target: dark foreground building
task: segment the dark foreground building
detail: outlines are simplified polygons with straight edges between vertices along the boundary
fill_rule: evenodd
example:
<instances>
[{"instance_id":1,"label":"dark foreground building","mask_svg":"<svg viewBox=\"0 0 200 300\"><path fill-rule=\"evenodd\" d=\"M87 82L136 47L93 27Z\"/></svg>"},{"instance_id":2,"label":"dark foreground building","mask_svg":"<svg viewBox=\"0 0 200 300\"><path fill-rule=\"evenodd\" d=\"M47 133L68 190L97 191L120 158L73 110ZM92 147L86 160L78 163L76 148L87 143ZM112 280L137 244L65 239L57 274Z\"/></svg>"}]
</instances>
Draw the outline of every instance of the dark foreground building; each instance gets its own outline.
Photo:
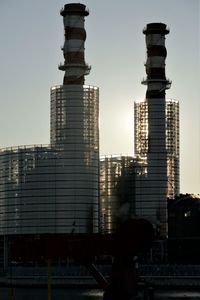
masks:
<instances>
[{"instance_id":1,"label":"dark foreground building","mask_svg":"<svg viewBox=\"0 0 200 300\"><path fill-rule=\"evenodd\" d=\"M192 195L188 194L184 195L181 194L180 197L175 197L177 199L169 200L168 209L168 214L169 218L168 220L169 228L168 251L169 262L174 263L189 264L193 263L196 264L200 264L200 255L199 257L200 249L200 195Z\"/></svg>"}]
</instances>

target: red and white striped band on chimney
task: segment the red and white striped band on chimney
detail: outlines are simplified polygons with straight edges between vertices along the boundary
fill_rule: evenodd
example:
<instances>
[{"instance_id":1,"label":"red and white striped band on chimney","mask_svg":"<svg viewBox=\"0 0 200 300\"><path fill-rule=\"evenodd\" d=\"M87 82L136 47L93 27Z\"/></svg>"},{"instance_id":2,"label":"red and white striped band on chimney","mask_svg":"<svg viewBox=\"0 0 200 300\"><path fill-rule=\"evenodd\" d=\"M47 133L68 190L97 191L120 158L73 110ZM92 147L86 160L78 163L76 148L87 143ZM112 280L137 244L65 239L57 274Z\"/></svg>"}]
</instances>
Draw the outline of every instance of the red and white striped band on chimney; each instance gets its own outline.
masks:
<instances>
[{"instance_id":1,"label":"red and white striped band on chimney","mask_svg":"<svg viewBox=\"0 0 200 300\"><path fill-rule=\"evenodd\" d=\"M166 80L165 71L165 60L167 55L167 51L165 47L165 35L169 33L169 30L165 24L161 23L149 23L143 31L146 36L147 56L147 60L145 64L147 77L146 79L142 81L143 84L147 84L147 89L146 98L160 98L165 97L165 90L169 88L171 83L167 78Z\"/></svg>"},{"instance_id":2,"label":"red and white striped band on chimney","mask_svg":"<svg viewBox=\"0 0 200 300\"><path fill-rule=\"evenodd\" d=\"M90 15L85 5L77 3L71 4L66 4L60 13L63 17L65 33L65 39L64 46L62 47L64 59L65 59L64 64L59 65L59 69L65 71L63 83L64 85L69 84L84 84L84 76L90 73L90 68L85 62L84 47L84 43L86 39L86 32L84 28L84 17Z\"/></svg>"}]
</instances>

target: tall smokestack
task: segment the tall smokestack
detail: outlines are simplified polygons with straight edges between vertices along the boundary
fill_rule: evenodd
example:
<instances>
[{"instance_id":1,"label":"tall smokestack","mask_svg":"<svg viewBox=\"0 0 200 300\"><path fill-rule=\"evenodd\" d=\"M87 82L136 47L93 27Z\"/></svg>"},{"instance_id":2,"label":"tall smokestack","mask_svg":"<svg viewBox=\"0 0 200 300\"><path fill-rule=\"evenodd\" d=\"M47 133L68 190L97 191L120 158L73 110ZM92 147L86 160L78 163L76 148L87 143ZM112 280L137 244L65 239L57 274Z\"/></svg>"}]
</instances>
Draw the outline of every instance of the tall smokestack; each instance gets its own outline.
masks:
<instances>
[{"instance_id":1,"label":"tall smokestack","mask_svg":"<svg viewBox=\"0 0 200 300\"><path fill-rule=\"evenodd\" d=\"M145 65L147 77L141 83L147 85L146 100L147 133L146 153L147 167L147 177L144 186L141 190L140 199L138 206L139 211L145 217L150 217L155 224L161 237L166 237L167 233L167 158L166 135L166 116L165 109L166 105L165 96L165 90L169 88L171 83L166 77L165 72L165 61L167 54L165 46L165 35L169 33L169 30L165 24L159 23L149 23L143 31L146 37L147 55L147 60Z\"/></svg>"},{"instance_id":2,"label":"tall smokestack","mask_svg":"<svg viewBox=\"0 0 200 300\"><path fill-rule=\"evenodd\" d=\"M165 37L169 32L169 30L165 24L161 23L149 23L143 31L146 37L147 56L147 60L145 65L146 69L147 78L141 82L142 84L146 84L147 86L146 98L150 99L151 98L165 98L165 90L170 88L171 82L166 79L165 70L165 60L167 55L167 51L165 45Z\"/></svg>"},{"instance_id":3,"label":"tall smokestack","mask_svg":"<svg viewBox=\"0 0 200 300\"><path fill-rule=\"evenodd\" d=\"M59 158L56 165L58 172L57 177L55 180L58 187L56 191L56 202L59 208L57 227L57 231L65 233L84 233L97 232L98 228L99 198L98 200L99 178L99 130L98 126L99 110L99 91L98 87L88 85L84 85L84 76L88 74L90 69L85 62L84 53L84 45L86 37L86 33L84 27L84 19L89 13L84 4L71 3L73 4L66 4L60 13L63 17L65 32L65 42L63 48L64 60L64 64L59 66L59 69L65 71L63 85L58 85L51 88L51 144L58 152Z\"/></svg>"},{"instance_id":4,"label":"tall smokestack","mask_svg":"<svg viewBox=\"0 0 200 300\"><path fill-rule=\"evenodd\" d=\"M60 65L58 69L65 71L63 83L64 85L69 84L84 84L84 76L90 73L90 67L85 63L84 50L84 45L86 38L86 32L84 28L84 17L89 15L89 11L87 10L85 5L76 3L71 4L66 4L60 13L63 17L65 36L65 40L63 48L64 64Z\"/></svg>"}]
</instances>

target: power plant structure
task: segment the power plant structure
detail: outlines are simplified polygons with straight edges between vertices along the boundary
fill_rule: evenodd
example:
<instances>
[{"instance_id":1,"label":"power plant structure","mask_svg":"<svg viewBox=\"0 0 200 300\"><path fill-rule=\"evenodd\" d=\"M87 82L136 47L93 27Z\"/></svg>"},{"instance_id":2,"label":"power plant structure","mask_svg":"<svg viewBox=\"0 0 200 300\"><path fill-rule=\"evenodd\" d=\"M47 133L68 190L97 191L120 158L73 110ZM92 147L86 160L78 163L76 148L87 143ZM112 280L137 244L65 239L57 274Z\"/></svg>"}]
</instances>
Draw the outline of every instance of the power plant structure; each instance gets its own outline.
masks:
<instances>
[{"instance_id":1,"label":"power plant structure","mask_svg":"<svg viewBox=\"0 0 200 300\"><path fill-rule=\"evenodd\" d=\"M168 157L166 141L166 108L165 91L170 88L171 82L166 78L165 71L165 61L167 54L165 46L165 37L170 31L164 23L149 23L143 31L145 35L147 51L147 58L145 66L147 77L141 83L147 85L146 98L145 102L143 104L143 118L147 120L144 128L144 132L141 141L136 138L136 150L141 157L146 159L147 163L147 176L136 185L136 201L135 205L136 209L136 214L145 218L150 218L155 225L161 237L167 237L167 204L168 184L167 163ZM136 125L136 136L138 133Z\"/></svg>"},{"instance_id":2,"label":"power plant structure","mask_svg":"<svg viewBox=\"0 0 200 300\"><path fill-rule=\"evenodd\" d=\"M143 32L146 36L147 54L146 69L147 77L142 83L147 85L146 100L135 103L135 156L115 156L99 158L99 88L94 86L85 85L85 76L89 74L91 68L85 61L85 46L86 34L84 26L85 18L89 13L84 4L72 3L64 6L60 13L63 18L64 25L65 39L62 49L65 63L59 65L58 69L64 72L63 84L51 87L50 145L19 146L0 150L0 258L3 257L5 271L8 266L8 256L10 244L15 240L23 238L31 240L41 239L45 236L58 237L63 236L67 237L85 234L93 237L95 233L112 234L129 218L142 218L150 220L154 225L160 237L167 238L167 197L172 198L179 194L179 106L178 101L165 99L165 90L169 88L171 83L165 76L165 61L166 57L165 36L169 31L166 25L161 23L149 23Z\"/></svg>"},{"instance_id":3,"label":"power plant structure","mask_svg":"<svg viewBox=\"0 0 200 300\"><path fill-rule=\"evenodd\" d=\"M100 159L100 233L112 233L116 231L121 225L124 222L128 219L137 217L135 203L136 205L136 187L141 181L141 180L146 178L147 174L147 163L145 159L129 156L122 155L120 156L113 155L109 156L101 156Z\"/></svg>"},{"instance_id":4,"label":"power plant structure","mask_svg":"<svg viewBox=\"0 0 200 300\"><path fill-rule=\"evenodd\" d=\"M84 4L65 4L61 12L64 21L65 41L63 48L64 64L59 66L59 69L65 71L63 85L51 87L51 145L41 145L13 147L0 150L0 234L4 242L4 264L6 265L9 243L18 236L24 235L28 238L45 234L83 234L94 233L98 231L99 223L99 132L98 124L99 114L99 91L97 87L84 85L84 76L89 74L90 68L85 62L84 53L84 45L86 37L84 26L84 19L89 13Z\"/></svg>"},{"instance_id":5,"label":"power plant structure","mask_svg":"<svg viewBox=\"0 0 200 300\"><path fill-rule=\"evenodd\" d=\"M146 69L147 77L142 83L147 85L147 91L145 100L134 102L134 128L135 156L131 157L121 156L102 157L100 161L100 214L101 218L100 223L102 232L114 232L119 225L122 219L130 217L141 217L146 218L153 223L159 238L167 237L168 232L167 215L167 198L172 199L179 195L180 184L179 183L179 101L172 99L166 99L165 94L165 90L170 88L171 82L165 77L165 61L167 53L165 46L165 35L169 33L169 30L165 24L159 23L149 23L143 32L146 36L147 54Z\"/></svg>"},{"instance_id":6,"label":"power plant structure","mask_svg":"<svg viewBox=\"0 0 200 300\"><path fill-rule=\"evenodd\" d=\"M116 230L122 222L134 215L134 208L135 186L135 178L136 174L135 161L133 157L129 156L105 156L100 158L100 231L103 233L112 233L116 231Z\"/></svg>"},{"instance_id":7,"label":"power plant structure","mask_svg":"<svg viewBox=\"0 0 200 300\"><path fill-rule=\"evenodd\" d=\"M78 233L98 232L99 178L99 91L97 87L84 85L84 81L85 75L89 74L90 68L85 62L84 53L84 45L86 37L86 33L84 27L84 19L89 13L85 6L81 4L66 4L61 12L63 17L65 34L65 40L63 48L64 64L60 65L59 69L64 71L64 76L63 85L57 86L51 88L51 146L58 149L63 170L61 171L59 183L57 186L59 197L55 202L60 203L60 210L65 212L65 220L64 231L70 233L73 223L73 232Z\"/></svg>"}]
</instances>

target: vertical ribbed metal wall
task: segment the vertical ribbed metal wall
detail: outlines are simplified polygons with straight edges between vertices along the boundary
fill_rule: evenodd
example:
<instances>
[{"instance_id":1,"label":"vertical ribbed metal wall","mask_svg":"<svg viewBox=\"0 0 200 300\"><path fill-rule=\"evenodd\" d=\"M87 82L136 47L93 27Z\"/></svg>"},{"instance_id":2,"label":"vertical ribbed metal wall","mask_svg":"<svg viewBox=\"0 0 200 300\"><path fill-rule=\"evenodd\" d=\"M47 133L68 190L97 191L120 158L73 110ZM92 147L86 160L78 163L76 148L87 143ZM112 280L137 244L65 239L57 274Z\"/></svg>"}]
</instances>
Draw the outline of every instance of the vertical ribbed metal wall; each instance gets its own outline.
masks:
<instances>
[{"instance_id":1,"label":"vertical ribbed metal wall","mask_svg":"<svg viewBox=\"0 0 200 300\"><path fill-rule=\"evenodd\" d=\"M57 154L48 146L37 145L32 147L24 146L0 150L0 234L8 235L17 234L31 234L50 233L65 232L67 223L64 215L63 206L60 210L60 203L56 203L56 172Z\"/></svg>"},{"instance_id":2,"label":"vertical ribbed metal wall","mask_svg":"<svg viewBox=\"0 0 200 300\"><path fill-rule=\"evenodd\" d=\"M167 197L172 199L180 193L179 172L179 101L172 99L166 99L165 104L166 131L166 139L167 161ZM148 108L147 99L142 101L138 101L134 103L134 112L135 128L134 132L135 148L135 155L139 158L147 159L148 149Z\"/></svg>"},{"instance_id":3,"label":"vertical ribbed metal wall","mask_svg":"<svg viewBox=\"0 0 200 300\"><path fill-rule=\"evenodd\" d=\"M74 231L77 233L84 233L98 230L98 191L99 187L98 183L99 171L99 131L98 127L99 103L99 92L98 88L90 86L73 85L53 86L51 92L51 146L61 150L59 159L62 172L58 182L64 188L66 185L63 195L63 208L67 206L70 213L70 218L74 224Z\"/></svg>"}]
</instances>

